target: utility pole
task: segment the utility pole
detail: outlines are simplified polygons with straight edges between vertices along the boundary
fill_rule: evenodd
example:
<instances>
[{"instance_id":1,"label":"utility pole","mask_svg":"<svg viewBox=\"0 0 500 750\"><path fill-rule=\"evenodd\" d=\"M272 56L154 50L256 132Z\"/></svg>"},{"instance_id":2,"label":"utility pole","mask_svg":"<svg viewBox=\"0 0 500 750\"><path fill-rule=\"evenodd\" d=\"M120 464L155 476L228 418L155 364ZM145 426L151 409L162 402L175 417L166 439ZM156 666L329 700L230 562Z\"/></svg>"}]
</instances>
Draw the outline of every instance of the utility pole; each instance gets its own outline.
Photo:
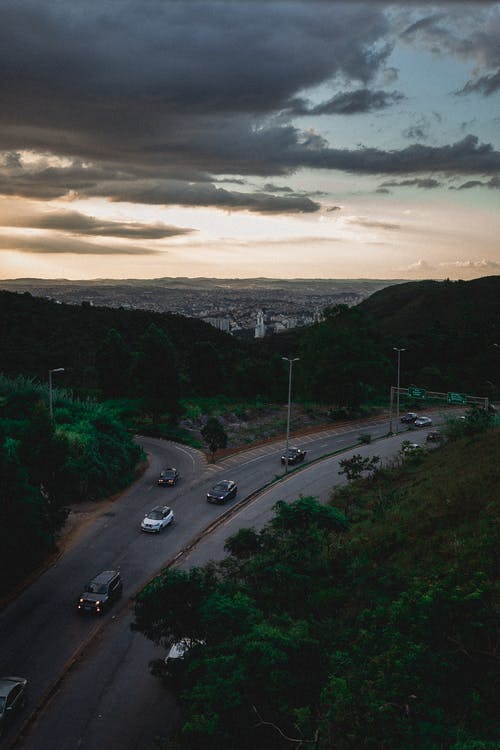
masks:
<instances>
[{"instance_id":1,"label":"utility pole","mask_svg":"<svg viewBox=\"0 0 500 750\"><path fill-rule=\"evenodd\" d=\"M287 424L286 438L285 461L285 473L289 472L288 471L288 460L289 438L290 428L291 406L291 397L292 375L293 362L299 361L299 358L292 358L282 357L283 361L288 361L289 365L289 373L288 396L288 401Z\"/></svg>"},{"instance_id":2,"label":"utility pole","mask_svg":"<svg viewBox=\"0 0 500 750\"><path fill-rule=\"evenodd\" d=\"M53 422L53 406L52 383L52 373L63 372L65 368L56 368L48 370L49 376L49 411L50 421Z\"/></svg>"},{"instance_id":3,"label":"utility pole","mask_svg":"<svg viewBox=\"0 0 500 750\"><path fill-rule=\"evenodd\" d=\"M401 353L406 349L402 348L393 347L393 350L397 352L397 380L396 419L396 433L397 435L399 430L400 408L400 371Z\"/></svg>"}]
</instances>

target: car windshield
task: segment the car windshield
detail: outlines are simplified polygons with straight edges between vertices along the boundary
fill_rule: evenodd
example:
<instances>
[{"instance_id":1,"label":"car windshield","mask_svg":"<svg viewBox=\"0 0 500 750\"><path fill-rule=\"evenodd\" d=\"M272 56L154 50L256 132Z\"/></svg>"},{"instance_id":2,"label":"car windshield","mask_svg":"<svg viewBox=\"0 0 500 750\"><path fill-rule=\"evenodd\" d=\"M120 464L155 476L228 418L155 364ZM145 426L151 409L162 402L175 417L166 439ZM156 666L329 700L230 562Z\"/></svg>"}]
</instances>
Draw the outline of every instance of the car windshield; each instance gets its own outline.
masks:
<instances>
[{"instance_id":1,"label":"car windshield","mask_svg":"<svg viewBox=\"0 0 500 750\"><path fill-rule=\"evenodd\" d=\"M156 509L149 512L146 517L151 520L161 520L163 517L163 512L160 510L156 510Z\"/></svg>"},{"instance_id":2,"label":"car windshield","mask_svg":"<svg viewBox=\"0 0 500 750\"><path fill-rule=\"evenodd\" d=\"M175 474L175 471L171 469L170 470L162 471L160 476L163 478L173 478Z\"/></svg>"},{"instance_id":3,"label":"car windshield","mask_svg":"<svg viewBox=\"0 0 500 750\"><path fill-rule=\"evenodd\" d=\"M227 491L227 490L229 486L227 482L220 482L214 486L212 491L220 493L223 492Z\"/></svg>"},{"instance_id":4,"label":"car windshield","mask_svg":"<svg viewBox=\"0 0 500 750\"><path fill-rule=\"evenodd\" d=\"M86 586L85 591L89 593L96 594L105 594L107 590L107 588L105 584L100 584L92 582Z\"/></svg>"}]
</instances>

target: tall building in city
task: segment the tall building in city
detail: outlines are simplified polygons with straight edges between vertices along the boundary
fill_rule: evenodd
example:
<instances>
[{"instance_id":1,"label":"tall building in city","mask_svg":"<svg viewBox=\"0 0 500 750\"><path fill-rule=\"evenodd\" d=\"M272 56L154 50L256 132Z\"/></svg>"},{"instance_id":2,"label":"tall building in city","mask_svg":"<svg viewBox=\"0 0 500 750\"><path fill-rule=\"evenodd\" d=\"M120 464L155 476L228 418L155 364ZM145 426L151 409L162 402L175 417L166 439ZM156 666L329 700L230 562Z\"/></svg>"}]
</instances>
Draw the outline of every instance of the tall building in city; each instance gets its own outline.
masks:
<instances>
[{"instance_id":1,"label":"tall building in city","mask_svg":"<svg viewBox=\"0 0 500 750\"><path fill-rule=\"evenodd\" d=\"M266 327L264 321L264 313L261 309L257 314L257 322L255 328L255 338L264 338L266 333Z\"/></svg>"}]
</instances>

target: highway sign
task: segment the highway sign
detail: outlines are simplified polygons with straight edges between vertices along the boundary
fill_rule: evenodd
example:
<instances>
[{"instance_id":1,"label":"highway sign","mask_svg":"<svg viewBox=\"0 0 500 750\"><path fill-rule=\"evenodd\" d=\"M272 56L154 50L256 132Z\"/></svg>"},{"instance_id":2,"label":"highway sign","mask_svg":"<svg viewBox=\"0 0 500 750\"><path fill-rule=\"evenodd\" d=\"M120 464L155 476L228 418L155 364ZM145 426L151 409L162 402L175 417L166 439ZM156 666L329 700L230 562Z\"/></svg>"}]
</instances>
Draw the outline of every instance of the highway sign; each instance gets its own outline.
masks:
<instances>
[{"instance_id":1,"label":"highway sign","mask_svg":"<svg viewBox=\"0 0 500 750\"><path fill-rule=\"evenodd\" d=\"M454 392L447 392L447 403L452 404L467 404L467 397L462 394Z\"/></svg>"},{"instance_id":2,"label":"highway sign","mask_svg":"<svg viewBox=\"0 0 500 750\"><path fill-rule=\"evenodd\" d=\"M408 389L408 396L416 398L420 398L425 399L426 397L426 393L427 393L426 389L420 388L413 386L409 386Z\"/></svg>"}]
</instances>

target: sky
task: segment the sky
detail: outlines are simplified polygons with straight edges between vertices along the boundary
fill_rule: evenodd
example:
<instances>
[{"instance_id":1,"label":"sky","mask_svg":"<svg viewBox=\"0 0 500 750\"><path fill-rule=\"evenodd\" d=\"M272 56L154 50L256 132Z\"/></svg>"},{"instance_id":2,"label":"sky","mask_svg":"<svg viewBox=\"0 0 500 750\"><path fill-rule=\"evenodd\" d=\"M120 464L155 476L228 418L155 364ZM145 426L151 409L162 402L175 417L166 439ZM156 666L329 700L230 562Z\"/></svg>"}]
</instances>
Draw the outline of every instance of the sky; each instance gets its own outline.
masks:
<instances>
[{"instance_id":1,"label":"sky","mask_svg":"<svg viewBox=\"0 0 500 750\"><path fill-rule=\"evenodd\" d=\"M500 274L500 2L343 2L331 0L1 0L0 19L0 278L158 278L162 277L275 278L469 279Z\"/></svg>"}]
</instances>

